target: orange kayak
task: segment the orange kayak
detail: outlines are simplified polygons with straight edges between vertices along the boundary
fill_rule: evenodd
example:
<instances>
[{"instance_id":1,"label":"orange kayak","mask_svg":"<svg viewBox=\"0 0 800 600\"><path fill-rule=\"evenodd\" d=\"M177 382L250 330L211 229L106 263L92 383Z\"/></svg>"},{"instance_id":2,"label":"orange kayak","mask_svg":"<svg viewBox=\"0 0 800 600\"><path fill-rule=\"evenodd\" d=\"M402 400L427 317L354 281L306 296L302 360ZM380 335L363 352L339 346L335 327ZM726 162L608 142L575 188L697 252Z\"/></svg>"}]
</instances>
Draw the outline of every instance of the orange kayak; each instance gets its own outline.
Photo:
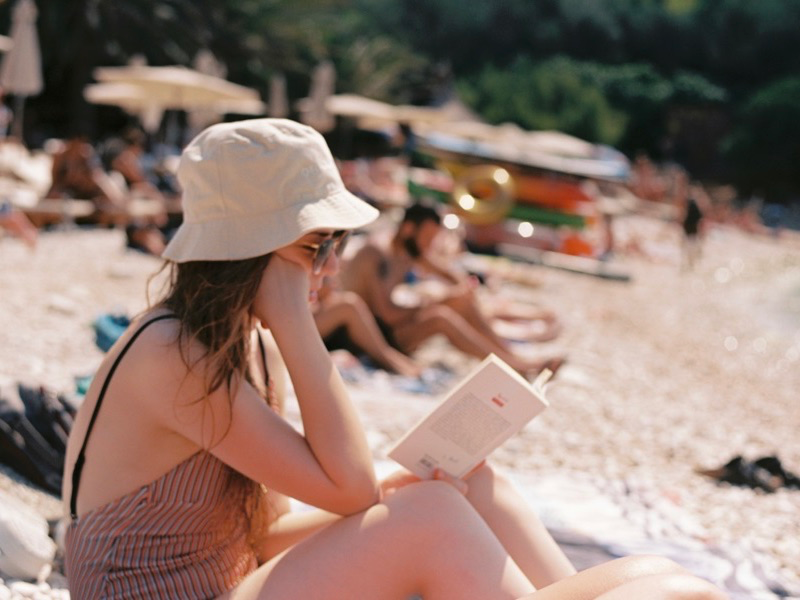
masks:
<instances>
[{"instance_id":1,"label":"orange kayak","mask_svg":"<svg viewBox=\"0 0 800 600\"><path fill-rule=\"evenodd\" d=\"M516 193L516 200L521 203L538 205L544 207L571 213L576 212L581 202L592 202L592 197L587 194L578 183L550 175L546 176L536 175L519 172L512 172Z\"/></svg>"}]
</instances>

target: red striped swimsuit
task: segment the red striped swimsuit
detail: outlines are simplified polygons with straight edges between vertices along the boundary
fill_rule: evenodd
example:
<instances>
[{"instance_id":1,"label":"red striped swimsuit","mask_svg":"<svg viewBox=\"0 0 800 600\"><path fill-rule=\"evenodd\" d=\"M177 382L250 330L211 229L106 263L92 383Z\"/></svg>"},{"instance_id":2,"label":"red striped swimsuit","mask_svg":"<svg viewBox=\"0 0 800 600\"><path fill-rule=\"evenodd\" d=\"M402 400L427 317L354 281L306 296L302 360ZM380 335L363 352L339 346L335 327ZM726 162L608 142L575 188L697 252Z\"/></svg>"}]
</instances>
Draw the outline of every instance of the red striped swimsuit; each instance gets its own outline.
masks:
<instances>
[{"instance_id":1,"label":"red striped swimsuit","mask_svg":"<svg viewBox=\"0 0 800 600\"><path fill-rule=\"evenodd\" d=\"M215 598L231 589L257 567L256 556L247 541L248 525L244 509L229 482L238 480L231 468L206 451L196 453L151 483L78 517L76 513L77 491L86 443L109 381L119 361L141 331L160 317L148 322L134 334L117 358L100 393L73 475L73 492L70 504L72 519L66 533L65 566L72 600L126 599L142 598L195 599Z\"/></svg>"}]
</instances>

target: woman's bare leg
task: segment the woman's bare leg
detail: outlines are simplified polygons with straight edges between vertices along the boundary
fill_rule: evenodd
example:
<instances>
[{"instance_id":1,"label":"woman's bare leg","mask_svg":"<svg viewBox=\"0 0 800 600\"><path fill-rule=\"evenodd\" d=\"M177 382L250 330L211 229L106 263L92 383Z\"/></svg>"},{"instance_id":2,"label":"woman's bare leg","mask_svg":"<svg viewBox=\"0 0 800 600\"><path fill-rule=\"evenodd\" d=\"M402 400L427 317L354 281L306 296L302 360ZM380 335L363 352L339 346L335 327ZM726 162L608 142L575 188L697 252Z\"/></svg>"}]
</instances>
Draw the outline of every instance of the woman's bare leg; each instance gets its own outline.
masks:
<instances>
[{"instance_id":1,"label":"woman's bare leg","mask_svg":"<svg viewBox=\"0 0 800 600\"><path fill-rule=\"evenodd\" d=\"M469 477L467 499L486 522L507 551L529 580L539 589L565 578L575 573L574 567L542 523L537 514L506 478L492 469L489 465L484 465Z\"/></svg>"},{"instance_id":2,"label":"woman's bare leg","mask_svg":"<svg viewBox=\"0 0 800 600\"><path fill-rule=\"evenodd\" d=\"M648 556L622 558L590 568L562 581L558 582L525 597L525 600L716 600L725 600L727 596L710 583L692 575L670 560L660 557Z\"/></svg>"},{"instance_id":3,"label":"woman's bare leg","mask_svg":"<svg viewBox=\"0 0 800 600\"><path fill-rule=\"evenodd\" d=\"M518 598L532 592L533 588L477 513L456 489L444 482L426 481L400 488L383 502L360 514L341 519L263 565L223 598L227 600L250 600L265 598L272 600L295 599L367 598L371 600L402 599L419 593L427 600L445 600L455 598L468 598L497 600Z\"/></svg>"}]
</instances>

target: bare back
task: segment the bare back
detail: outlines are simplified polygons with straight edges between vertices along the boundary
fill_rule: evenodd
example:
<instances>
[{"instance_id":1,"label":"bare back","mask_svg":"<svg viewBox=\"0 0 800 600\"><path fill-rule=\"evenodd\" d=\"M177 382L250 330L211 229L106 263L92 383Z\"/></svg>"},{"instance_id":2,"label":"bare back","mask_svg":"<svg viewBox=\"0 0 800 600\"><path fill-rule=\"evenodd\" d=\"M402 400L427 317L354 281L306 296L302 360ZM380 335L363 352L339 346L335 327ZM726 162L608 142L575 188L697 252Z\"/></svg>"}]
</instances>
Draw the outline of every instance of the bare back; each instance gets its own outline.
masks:
<instances>
[{"instance_id":1,"label":"bare back","mask_svg":"<svg viewBox=\"0 0 800 600\"><path fill-rule=\"evenodd\" d=\"M149 325L128 349L108 382L106 392L85 450L86 464L81 476L77 508L79 515L95 509L151 483L205 447L197 441L203 436L181 435L182 427L201 429L202 410L198 411L202 392L185 384L187 371L177 345L177 320L166 319ZM87 434L90 419L98 400L102 386L123 347L146 322L166 312L157 310L138 319L112 348L99 368L76 418L67 447L63 499L69 499L72 492L72 474L79 450ZM184 409L192 404L196 408Z\"/></svg>"},{"instance_id":2,"label":"bare back","mask_svg":"<svg viewBox=\"0 0 800 600\"><path fill-rule=\"evenodd\" d=\"M367 304L374 315L385 322L394 322L397 318L395 312L397 308L391 301L392 290L404 280L411 266L410 260L406 257L392 252L391 242L381 243L371 239L343 267L339 275L342 288L357 293Z\"/></svg>"}]
</instances>

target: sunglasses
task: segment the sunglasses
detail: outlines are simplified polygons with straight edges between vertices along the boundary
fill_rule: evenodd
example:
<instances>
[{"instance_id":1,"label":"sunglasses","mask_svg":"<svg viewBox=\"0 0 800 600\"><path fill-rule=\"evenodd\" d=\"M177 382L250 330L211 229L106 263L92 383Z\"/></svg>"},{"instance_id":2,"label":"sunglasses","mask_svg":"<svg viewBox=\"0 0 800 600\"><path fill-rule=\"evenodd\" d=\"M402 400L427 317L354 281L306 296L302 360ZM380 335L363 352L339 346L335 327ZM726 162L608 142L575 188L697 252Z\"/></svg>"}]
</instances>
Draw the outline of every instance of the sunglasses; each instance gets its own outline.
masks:
<instances>
[{"instance_id":1,"label":"sunglasses","mask_svg":"<svg viewBox=\"0 0 800 600\"><path fill-rule=\"evenodd\" d=\"M349 231L340 230L335 232L319 244L308 244L308 248L314 252L314 257L312 263L312 273L317 276L322 270L332 252L336 253L337 257L341 257L344 251L347 242L349 238Z\"/></svg>"}]
</instances>

